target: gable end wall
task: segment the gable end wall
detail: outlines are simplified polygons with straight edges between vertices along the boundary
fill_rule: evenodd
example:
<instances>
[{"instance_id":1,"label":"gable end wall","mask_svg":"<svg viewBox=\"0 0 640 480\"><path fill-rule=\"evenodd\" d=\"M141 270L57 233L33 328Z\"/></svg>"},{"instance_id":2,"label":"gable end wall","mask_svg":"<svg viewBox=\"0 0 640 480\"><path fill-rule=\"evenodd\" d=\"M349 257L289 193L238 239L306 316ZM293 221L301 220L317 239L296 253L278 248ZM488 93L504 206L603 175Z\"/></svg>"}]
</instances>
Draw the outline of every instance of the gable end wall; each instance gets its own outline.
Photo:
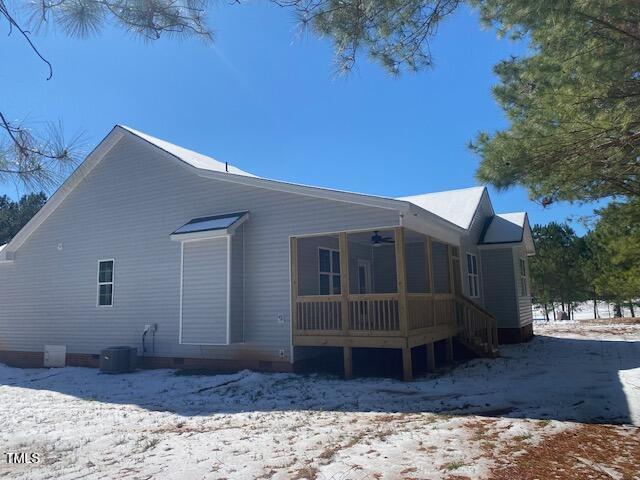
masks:
<instances>
[{"instance_id":1,"label":"gable end wall","mask_svg":"<svg viewBox=\"0 0 640 480\"><path fill-rule=\"evenodd\" d=\"M230 359L291 360L289 236L399 225L399 215L397 211L333 201L203 178L171 157L132 137L124 137L16 252L16 261L0 265L0 350L41 352L45 343L67 345L67 352L96 354L104 347L115 345L140 346L144 324L157 323L154 356L165 356ZM242 333L234 329L232 336L245 342L229 346L215 347L180 345L178 339L180 280L180 243L168 239L173 230L194 218L245 209L251 211L251 218L243 225L242 274L235 272L231 283L243 282L244 298L234 297L232 310L244 312ZM114 307L96 308L97 261L104 258L115 258ZM285 323L278 323L278 315L284 315Z\"/></svg>"}]
</instances>

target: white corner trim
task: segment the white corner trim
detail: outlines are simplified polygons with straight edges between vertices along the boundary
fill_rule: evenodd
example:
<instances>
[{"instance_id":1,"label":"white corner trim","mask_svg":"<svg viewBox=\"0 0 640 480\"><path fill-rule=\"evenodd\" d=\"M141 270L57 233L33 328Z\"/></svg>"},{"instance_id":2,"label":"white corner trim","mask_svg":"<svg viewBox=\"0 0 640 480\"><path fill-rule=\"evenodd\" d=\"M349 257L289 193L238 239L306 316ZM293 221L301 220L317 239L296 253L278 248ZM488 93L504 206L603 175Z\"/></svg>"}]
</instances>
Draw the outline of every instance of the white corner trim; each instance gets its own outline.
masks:
<instances>
[{"instance_id":1,"label":"white corner trim","mask_svg":"<svg viewBox=\"0 0 640 480\"><path fill-rule=\"evenodd\" d=\"M185 242L203 240L215 239L219 238L223 238L229 235L228 230L226 229L218 229L220 230L206 231L196 232L180 234L170 234L170 240L184 243Z\"/></svg>"},{"instance_id":2,"label":"white corner trim","mask_svg":"<svg viewBox=\"0 0 640 480\"><path fill-rule=\"evenodd\" d=\"M230 343L231 309L231 268L232 264L231 260L232 248L231 235L226 235L227 245L227 272L226 313L226 344L229 345Z\"/></svg>"},{"instance_id":3,"label":"white corner trim","mask_svg":"<svg viewBox=\"0 0 640 480\"><path fill-rule=\"evenodd\" d=\"M184 244L185 243L181 242L180 247L180 284L179 291L180 289L179 308L179 344L183 344L182 338L183 322L183 288L184 266Z\"/></svg>"}]
</instances>

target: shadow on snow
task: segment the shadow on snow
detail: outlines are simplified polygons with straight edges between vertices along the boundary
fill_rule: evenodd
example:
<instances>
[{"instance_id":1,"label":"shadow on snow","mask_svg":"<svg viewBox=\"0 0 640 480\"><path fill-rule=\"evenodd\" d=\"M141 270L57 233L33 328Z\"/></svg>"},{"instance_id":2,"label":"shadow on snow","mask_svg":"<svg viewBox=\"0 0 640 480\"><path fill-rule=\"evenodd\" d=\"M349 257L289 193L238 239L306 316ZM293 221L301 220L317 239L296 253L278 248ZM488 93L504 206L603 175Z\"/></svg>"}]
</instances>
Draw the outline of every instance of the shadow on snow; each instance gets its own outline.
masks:
<instances>
[{"instance_id":1,"label":"shadow on snow","mask_svg":"<svg viewBox=\"0 0 640 480\"><path fill-rule=\"evenodd\" d=\"M502 357L494 360L475 359L434 375L422 376L409 383L387 378L358 378L348 381L327 374L264 374L247 371L222 375L178 375L172 370L150 370L121 375L103 374L94 369L69 367L62 369L19 369L0 366L0 399L6 395L6 386L59 393L70 396L69 402L89 400L114 404L131 404L150 411L164 411L186 416L247 412L304 410L308 411L438 413L604 423L636 423L619 377L619 371L640 368L640 342L564 338L537 336L530 343L501 347Z\"/></svg>"}]
</instances>

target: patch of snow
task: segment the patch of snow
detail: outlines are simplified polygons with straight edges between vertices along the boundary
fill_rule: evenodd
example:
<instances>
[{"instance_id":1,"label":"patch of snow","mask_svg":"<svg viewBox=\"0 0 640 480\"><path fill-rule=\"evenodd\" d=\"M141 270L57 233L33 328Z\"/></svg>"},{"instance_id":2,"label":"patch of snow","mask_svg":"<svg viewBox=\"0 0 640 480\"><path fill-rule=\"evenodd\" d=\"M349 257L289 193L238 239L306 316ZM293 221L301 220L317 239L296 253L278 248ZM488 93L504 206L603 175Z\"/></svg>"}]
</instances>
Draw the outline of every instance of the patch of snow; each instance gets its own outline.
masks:
<instances>
[{"instance_id":1,"label":"patch of snow","mask_svg":"<svg viewBox=\"0 0 640 480\"><path fill-rule=\"evenodd\" d=\"M398 200L408 201L447 220L464 229L468 229L478 206L485 191L485 187L480 186L469 188L429 193L418 195L402 197L398 198Z\"/></svg>"},{"instance_id":2,"label":"patch of snow","mask_svg":"<svg viewBox=\"0 0 640 480\"><path fill-rule=\"evenodd\" d=\"M593 301L590 301L578 303L574 311L574 320L589 320L594 319ZM598 318L607 319L614 318L614 306L604 301L597 301L597 312ZM537 320L544 320L544 312L543 308L535 306L537 307L533 307L533 318ZM629 308L623 305L622 310L623 317L631 317L631 313ZM556 305L557 318L559 318L560 311L561 309L559 305ZM549 314L550 319L553 319L553 314L550 309Z\"/></svg>"},{"instance_id":3,"label":"patch of snow","mask_svg":"<svg viewBox=\"0 0 640 480\"><path fill-rule=\"evenodd\" d=\"M219 172L223 172L245 176L254 177L256 176L229 164L225 166L225 163L199 153L157 138L123 125L118 125L123 129L167 152L185 162L197 168L207 170Z\"/></svg>"},{"instance_id":4,"label":"patch of snow","mask_svg":"<svg viewBox=\"0 0 640 480\"><path fill-rule=\"evenodd\" d=\"M140 371L124 375L107 375L93 369L70 367L59 369L18 369L0 365L0 443L4 452L38 451L43 461L33 465L0 465L0 474L22 479L67 478L218 478L243 479L263 476L276 479L301 478L372 478L393 479L401 477L446 478L455 475L486 479L496 461L505 461L500 452L518 450L512 446L540 442L547 436L582 422L640 423L640 325L596 326L575 322L536 323L536 337L529 343L501 347L501 358L472 360L438 375L429 375L408 383L390 379L362 378L349 381L325 375L264 374L246 371L225 375L177 375L171 370ZM487 441L496 446L487 451Z\"/></svg>"}]
</instances>

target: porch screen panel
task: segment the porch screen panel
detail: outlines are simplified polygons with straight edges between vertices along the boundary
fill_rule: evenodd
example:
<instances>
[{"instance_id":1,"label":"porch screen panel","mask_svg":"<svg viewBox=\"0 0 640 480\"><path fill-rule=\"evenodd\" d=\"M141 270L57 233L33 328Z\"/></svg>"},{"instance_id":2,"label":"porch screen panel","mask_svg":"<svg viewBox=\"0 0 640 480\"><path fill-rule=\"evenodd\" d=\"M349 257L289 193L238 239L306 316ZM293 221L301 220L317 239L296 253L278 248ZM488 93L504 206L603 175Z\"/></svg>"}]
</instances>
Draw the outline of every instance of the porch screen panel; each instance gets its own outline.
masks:
<instances>
[{"instance_id":1,"label":"porch screen panel","mask_svg":"<svg viewBox=\"0 0 640 480\"><path fill-rule=\"evenodd\" d=\"M405 242L406 271L407 279L407 289L408 293L424 293L428 292L430 287L428 283L428 262L425 256L425 241L413 241L411 242Z\"/></svg>"},{"instance_id":2,"label":"porch screen panel","mask_svg":"<svg viewBox=\"0 0 640 480\"><path fill-rule=\"evenodd\" d=\"M442 243L433 241L432 246L433 268L434 284L434 293L450 293L449 263L448 246Z\"/></svg>"},{"instance_id":3,"label":"porch screen panel","mask_svg":"<svg viewBox=\"0 0 640 480\"><path fill-rule=\"evenodd\" d=\"M227 344L227 258L228 252L227 237L189 242L185 242L183 246L182 307L182 343L189 344Z\"/></svg>"}]
</instances>

